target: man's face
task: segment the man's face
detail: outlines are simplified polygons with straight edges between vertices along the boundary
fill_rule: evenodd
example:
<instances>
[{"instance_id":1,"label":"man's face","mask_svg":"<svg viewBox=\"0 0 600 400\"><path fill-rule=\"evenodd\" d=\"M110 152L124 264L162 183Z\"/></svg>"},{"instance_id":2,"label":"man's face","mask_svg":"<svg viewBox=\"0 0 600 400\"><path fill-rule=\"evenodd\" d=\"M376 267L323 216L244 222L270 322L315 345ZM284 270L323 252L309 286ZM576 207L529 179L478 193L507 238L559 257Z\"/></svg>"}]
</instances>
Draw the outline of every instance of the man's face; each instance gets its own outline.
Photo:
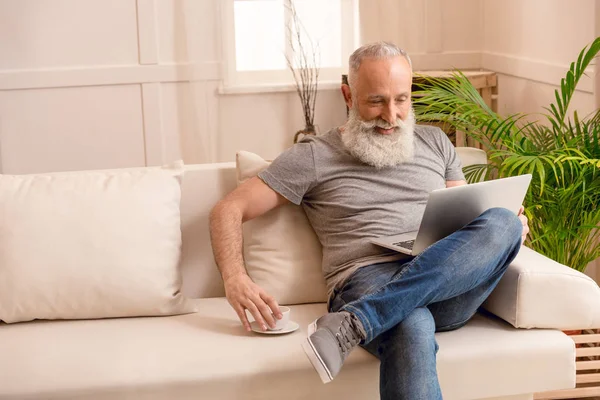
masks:
<instances>
[{"instance_id":1,"label":"man's face","mask_svg":"<svg viewBox=\"0 0 600 400\"><path fill-rule=\"evenodd\" d=\"M411 107L411 95L412 75L410 66L404 57L400 56L392 58L376 59L365 59L361 64L356 77L356 84L352 91L351 107L358 111L360 118L364 121L371 121L377 119L381 119L392 125L396 124L397 118L404 121L408 118ZM375 132L385 135L393 133L393 129L385 129L378 127Z\"/></svg>"},{"instance_id":2,"label":"man's face","mask_svg":"<svg viewBox=\"0 0 600 400\"><path fill-rule=\"evenodd\" d=\"M355 86L351 94L348 87L344 87L344 95L350 108L349 117L342 135L342 141L348 151L356 158L363 162L379 169L398 165L409 161L413 158L414 148L414 130L415 120L410 101L411 75L410 67L404 57L378 60L374 59L363 60L359 69Z\"/></svg>"}]
</instances>

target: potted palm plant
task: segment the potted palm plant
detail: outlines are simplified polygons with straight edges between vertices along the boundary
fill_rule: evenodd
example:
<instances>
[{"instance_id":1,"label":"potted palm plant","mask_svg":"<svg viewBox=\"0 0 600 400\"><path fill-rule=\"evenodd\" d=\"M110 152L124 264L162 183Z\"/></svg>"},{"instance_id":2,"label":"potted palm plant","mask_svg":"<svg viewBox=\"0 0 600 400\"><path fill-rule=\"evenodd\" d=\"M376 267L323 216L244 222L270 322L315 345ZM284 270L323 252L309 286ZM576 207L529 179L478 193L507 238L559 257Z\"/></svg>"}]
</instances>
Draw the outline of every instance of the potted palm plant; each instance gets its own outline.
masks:
<instances>
[{"instance_id":1,"label":"potted palm plant","mask_svg":"<svg viewBox=\"0 0 600 400\"><path fill-rule=\"evenodd\" d=\"M531 115L518 114L502 117L491 110L485 103L478 92L461 72L456 71L452 79L441 79L422 77L421 87L414 94L414 107L419 120L446 123L477 141L487 150L489 164L465 167L465 175L470 182L485 179L531 173L533 177L525 202L525 212L528 217L531 231L527 246L561 263L580 271L584 270L589 263L600 256L600 110L582 118L576 111L571 112L569 106L577 85L588 67L600 50L600 36L583 49L560 83L560 89L555 91L555 102L549 106L539 120L532 122Z\"/></svg>"}]
</instances>

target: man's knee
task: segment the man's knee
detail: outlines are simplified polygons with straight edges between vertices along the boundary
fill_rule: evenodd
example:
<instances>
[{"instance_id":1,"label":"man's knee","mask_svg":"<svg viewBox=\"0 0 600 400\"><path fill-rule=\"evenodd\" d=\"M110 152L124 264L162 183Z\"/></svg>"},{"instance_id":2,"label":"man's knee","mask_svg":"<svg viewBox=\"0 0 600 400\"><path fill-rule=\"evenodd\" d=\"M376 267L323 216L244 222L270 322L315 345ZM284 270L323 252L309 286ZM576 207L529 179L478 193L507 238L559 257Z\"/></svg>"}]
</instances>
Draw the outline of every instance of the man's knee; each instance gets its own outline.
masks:
<instances>
[{"instance_id":1,"label":"man's knee","mask_svg":"<svg viewBox=\"0 0 600 400\"><path fill-rule=\"evenodd\" d=\"M431 350L438 351L438 345L435 339L436 324L433 316L427 307L419 307L412 311L397 327L396 335L402 338L401 341L403 346L409 344L413 351L417 350L426 352Z\"/></svg>"},{"instance_id":2,"label":"man's knee","mask_svg":"<svg viewBox=\"0 0 600 400\"><path fill-rule=\"evenodd\" d=\"M425 307L421 307L414 310L400 323L391 329L384 333L378 338L376 352L374 348L367 348L372 354L376 354L381 359L391 359L403 362L403 368L410 364L411 360L418 359L420 364L425 359L429 357L435 357L439 347L435 339L435 321L429 309ZM372 346L374 342L366 346Z\"/></svg>"},{"instance_id":3,"label":"man's knee","mask_svg":"<svg viewBox=\"0 0 600 400\"><path fill-rule=\"evenodd\" d=\"M515 213L505 208L496 207L486 210L480 217L486 219L485 232L488 243L495 245L502 245L513 246L518 243L520 244L523 227L522 223Z\"/></svg>"},{"instance_id":4,"label":"man's knee","mask_svg":"<svg viewBox=\"0 0 600 400\"><path fill-rule=\"evenodd\" d=\"M436 327L435 321L430 311L427 307L419 307L414 310L400 323L390 332L396 337L395 344L405 346L408 342L411 346L430 345L432 341L435 342L434 335L435 335ZM437 342L435 345L437 350Z\"/></svg>"},{"instance_id":5,"label":"man's knee","mask_svg":"<svg viewBox=\"0 0 600 400\"><path fill-rule=\"evenodd\" d=\"M435 328L435 322L433 317L431 313L427 307L420 307L413 310L399 325L400 330L405 333L410 334L414 332L422 331L427 332L434 328Z\"/></svg>"}]
</instances>

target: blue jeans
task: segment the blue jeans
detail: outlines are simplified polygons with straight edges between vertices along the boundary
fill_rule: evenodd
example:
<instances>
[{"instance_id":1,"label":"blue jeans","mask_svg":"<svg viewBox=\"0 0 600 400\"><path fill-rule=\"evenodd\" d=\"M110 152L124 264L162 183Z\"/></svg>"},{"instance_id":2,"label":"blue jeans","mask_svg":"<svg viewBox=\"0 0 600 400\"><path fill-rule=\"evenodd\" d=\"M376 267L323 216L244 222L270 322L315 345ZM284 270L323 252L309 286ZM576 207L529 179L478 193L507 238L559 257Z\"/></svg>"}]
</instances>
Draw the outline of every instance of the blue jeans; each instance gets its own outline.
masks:
<instances>
[{"instance_id":1,"label":"blue jeans","mask_svg":"<svg viewBox=\"0 0 600 400\"><path fill-rule=\"evenodd\" d=\"M380 399L434 400L442 398L436 371L436 355L438 346L434 335L436 331L453 330L465 325L496 286L508 266L517 254L521 244L522 224L515 214L503 208L494 208L485 212L466 226L429 247L419 255L411 259L362 267L350 276L340 288L334 291L330 304L330 311L349 311L357 317L365 329L366 337L361 346L380 359Z\"/></svg>"}]
</instances>

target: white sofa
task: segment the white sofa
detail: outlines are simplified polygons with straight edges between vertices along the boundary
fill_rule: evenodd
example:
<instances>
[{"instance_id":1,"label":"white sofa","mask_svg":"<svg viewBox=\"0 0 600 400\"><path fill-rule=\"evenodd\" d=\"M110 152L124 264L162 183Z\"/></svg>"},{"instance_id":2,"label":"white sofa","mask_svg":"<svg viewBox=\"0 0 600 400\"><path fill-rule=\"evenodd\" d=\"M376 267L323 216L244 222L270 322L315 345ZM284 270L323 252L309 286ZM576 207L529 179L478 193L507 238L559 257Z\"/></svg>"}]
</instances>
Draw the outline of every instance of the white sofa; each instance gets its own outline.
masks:
<instances>
[{"instance_id":1,"label":"white sofa","mask_svg":"<svg viewBox=\"0 0 600 400\"><path fill-rule=\"evenodd\" d=\"M302 327L289 335L270 336L245 332L225 298L221 280L213 260L208 232L208 215L213 205L236 185L235 164L186 165L181 209L183 292L194 299L199 312L177 316L63 321L39 321L0 325L0 399L335 399L378 399L378 360L362 349L353 352L338 377L331 384L323 385L300 348L308 323L326 312L325 304L292 305L292 319ZM558 329L518 329L513 326L554 326L562 329L600 325L600 316L593 306L581 307L581 301L589 301L590 296L600 299L600 288L590 279L524 248L485 307L501 317L479 314L466 326L456 331L436 334L439 345L438 368L444 399L532 399L533 393L575 387L575 350L573 341Z\"/></svg>"}]
</instances>

